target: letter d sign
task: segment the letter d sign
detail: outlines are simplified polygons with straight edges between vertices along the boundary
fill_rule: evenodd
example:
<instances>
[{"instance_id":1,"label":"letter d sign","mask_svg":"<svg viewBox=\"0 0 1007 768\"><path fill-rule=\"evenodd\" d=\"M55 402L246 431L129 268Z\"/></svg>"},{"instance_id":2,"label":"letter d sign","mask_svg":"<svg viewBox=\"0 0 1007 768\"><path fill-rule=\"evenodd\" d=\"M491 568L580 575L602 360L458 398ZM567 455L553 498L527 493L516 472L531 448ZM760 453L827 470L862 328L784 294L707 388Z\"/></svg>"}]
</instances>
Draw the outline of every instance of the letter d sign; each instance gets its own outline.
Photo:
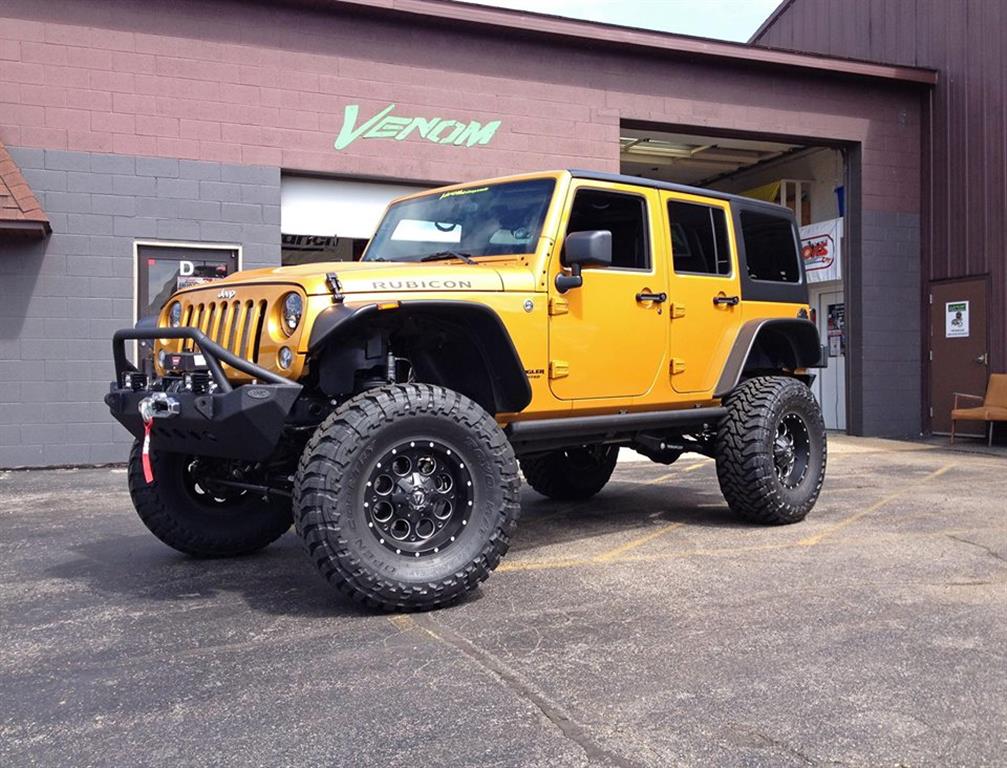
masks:
<instances>
[{"instance_id":1,"label":"letter d sign","mask_svg":"<svg viewBox=\"0 0 1007 768\"><path fill-rule=\"evenodd\" d=\"M179 261L179 276L192 276L194 273L194 266L193 262L185 260Z\"/></svg>"}]
</instances>

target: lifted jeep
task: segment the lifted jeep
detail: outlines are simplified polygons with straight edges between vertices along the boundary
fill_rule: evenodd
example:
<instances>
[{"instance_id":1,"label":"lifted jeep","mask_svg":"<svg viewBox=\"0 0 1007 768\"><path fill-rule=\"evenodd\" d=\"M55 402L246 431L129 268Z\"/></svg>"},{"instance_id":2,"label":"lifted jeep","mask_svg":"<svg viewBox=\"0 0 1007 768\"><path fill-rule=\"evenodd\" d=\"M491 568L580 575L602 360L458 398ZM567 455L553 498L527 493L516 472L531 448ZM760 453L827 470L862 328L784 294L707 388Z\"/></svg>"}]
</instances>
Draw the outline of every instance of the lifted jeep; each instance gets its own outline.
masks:
<instances>
[{"instance_id":1,"label":"lifted jeep","mask_svg":"<svg viewBox=\"0 0 1007 768\"><path fill-rule=\"evenodd\" d=\"M507 550L519 515L519 466L532 489L553 499L584 500L599 492L612 475L620 447L633 448L656 462L670 464L687 450L715 458L719 482L729 507L744 519L767 524L795 523L806 517L819 495L827 462L823 418L807 384L822 357L817 329L808 319L807 290L793 217L788 209L716 192L600 173L562 170L452 186L393 201L361 260L241 272L217 283L179 290L165 305L156 324L116 332L113 345L117 377L106 399L112 413L136 438L129 465L129 488L145 526L170 547L197 556L231 556L263 548L294 524L316 566L338 589L364 604L390 609L427 609L455 601L488 577ZM127 340L153 341L152 353L134 366L126 357Z\"/></svg>"}]
</instances>

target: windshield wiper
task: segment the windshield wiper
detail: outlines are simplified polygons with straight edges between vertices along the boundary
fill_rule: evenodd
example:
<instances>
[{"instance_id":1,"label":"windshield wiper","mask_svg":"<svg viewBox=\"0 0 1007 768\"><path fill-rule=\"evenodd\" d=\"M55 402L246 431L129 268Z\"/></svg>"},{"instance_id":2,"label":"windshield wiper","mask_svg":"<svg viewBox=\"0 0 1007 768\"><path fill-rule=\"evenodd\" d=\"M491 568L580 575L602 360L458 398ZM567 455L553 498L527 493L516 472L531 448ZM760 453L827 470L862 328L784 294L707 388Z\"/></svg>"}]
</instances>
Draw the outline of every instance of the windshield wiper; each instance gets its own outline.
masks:
<instances>
[{"instance_id":1,"label":"windshield wiper","mask_svg":"<svg viewBox=\"0 0 1007 768\"><path fill-rule=\"evenodd\" d=\"M425 255L418 260L423 262L452 259L458 259L468 264L476 265L478 263L472 258L470 254L451 250L445 250Z\"/></svg>"}]
</instances>

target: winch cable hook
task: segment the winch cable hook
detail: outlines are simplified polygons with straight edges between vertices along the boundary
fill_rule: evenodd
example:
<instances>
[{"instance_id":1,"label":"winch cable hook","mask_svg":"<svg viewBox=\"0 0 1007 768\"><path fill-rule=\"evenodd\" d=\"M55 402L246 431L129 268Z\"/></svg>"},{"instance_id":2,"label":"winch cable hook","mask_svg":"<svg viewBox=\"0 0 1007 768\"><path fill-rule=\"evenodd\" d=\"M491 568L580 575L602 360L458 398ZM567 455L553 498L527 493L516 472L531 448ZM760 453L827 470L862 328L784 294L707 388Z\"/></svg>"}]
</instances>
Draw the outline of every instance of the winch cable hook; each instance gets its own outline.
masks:
<instances>
[{"instance_id":1,"label":"winch cable hook","mask_svg":"<svg viewBox=\"0 0 1007 768\"><path fill-rule=\"evenodd\" d=\"M139 402L138 409L144 424L144 435L141 454L141 462L145 481L149 485L154 482L154 475L150 455L150 450L151 434L154 416L153 401L148 397L143 399Z\"/></svg>"}]
</instances>

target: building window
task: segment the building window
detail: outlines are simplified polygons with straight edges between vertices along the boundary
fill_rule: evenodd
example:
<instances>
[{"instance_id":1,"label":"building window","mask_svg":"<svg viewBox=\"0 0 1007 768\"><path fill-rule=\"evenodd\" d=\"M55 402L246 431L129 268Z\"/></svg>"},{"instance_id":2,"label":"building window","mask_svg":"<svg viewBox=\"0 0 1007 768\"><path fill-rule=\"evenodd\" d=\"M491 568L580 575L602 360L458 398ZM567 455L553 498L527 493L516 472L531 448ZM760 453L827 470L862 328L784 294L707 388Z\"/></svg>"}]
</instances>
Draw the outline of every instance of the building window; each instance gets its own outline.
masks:
<instances>
[{"instance_id":1,"label":"building window","mask_svg":"<svg viewBox=\"0 0 1007 768\"><path fill-rule=\"evenodd\" d=\"M626 269L650 269L649 241L647 231L646 201L640 196L593 189L579 189L576 194L570 215L567 233L597 230L609 230L612 234L612 267Z\"/></svg>"},{"instance_id":2,"label":"building window","mask_svg":"<svg viewBox=\"0 0 1007 768\"><path fill-rule=\"evenodd\" d=\"M793 226L791 221L788 217L752 211L742 211L740 215L748 275L754 280L793 283L800 282L799 254Z\"/></svg>"},{"instance_id":3,"label":"building window","mask_svg":"<svg viewBox=\"0 0 1007 768\"><path fill-rule=\"evenodd\" d=\"M726 276L731 274L731 259L727 236L726 217L723 209L709 206L675 201L671 201L668 205L670 223L674 271L678 273L687 273Z\"/></svg>"},{"instance_id":4,"label":"building window","mask_svg":"<svg viewBox=\"0 0 1007 768\"><path fill-rule=\"evenodd\" d=\"M178 289L218 280L238 270L240 249L235 246L178 245L155 243L136 243L137 266L136 307L136 320L157 315L168 298Z\"/></svg>"}]
</instances>

